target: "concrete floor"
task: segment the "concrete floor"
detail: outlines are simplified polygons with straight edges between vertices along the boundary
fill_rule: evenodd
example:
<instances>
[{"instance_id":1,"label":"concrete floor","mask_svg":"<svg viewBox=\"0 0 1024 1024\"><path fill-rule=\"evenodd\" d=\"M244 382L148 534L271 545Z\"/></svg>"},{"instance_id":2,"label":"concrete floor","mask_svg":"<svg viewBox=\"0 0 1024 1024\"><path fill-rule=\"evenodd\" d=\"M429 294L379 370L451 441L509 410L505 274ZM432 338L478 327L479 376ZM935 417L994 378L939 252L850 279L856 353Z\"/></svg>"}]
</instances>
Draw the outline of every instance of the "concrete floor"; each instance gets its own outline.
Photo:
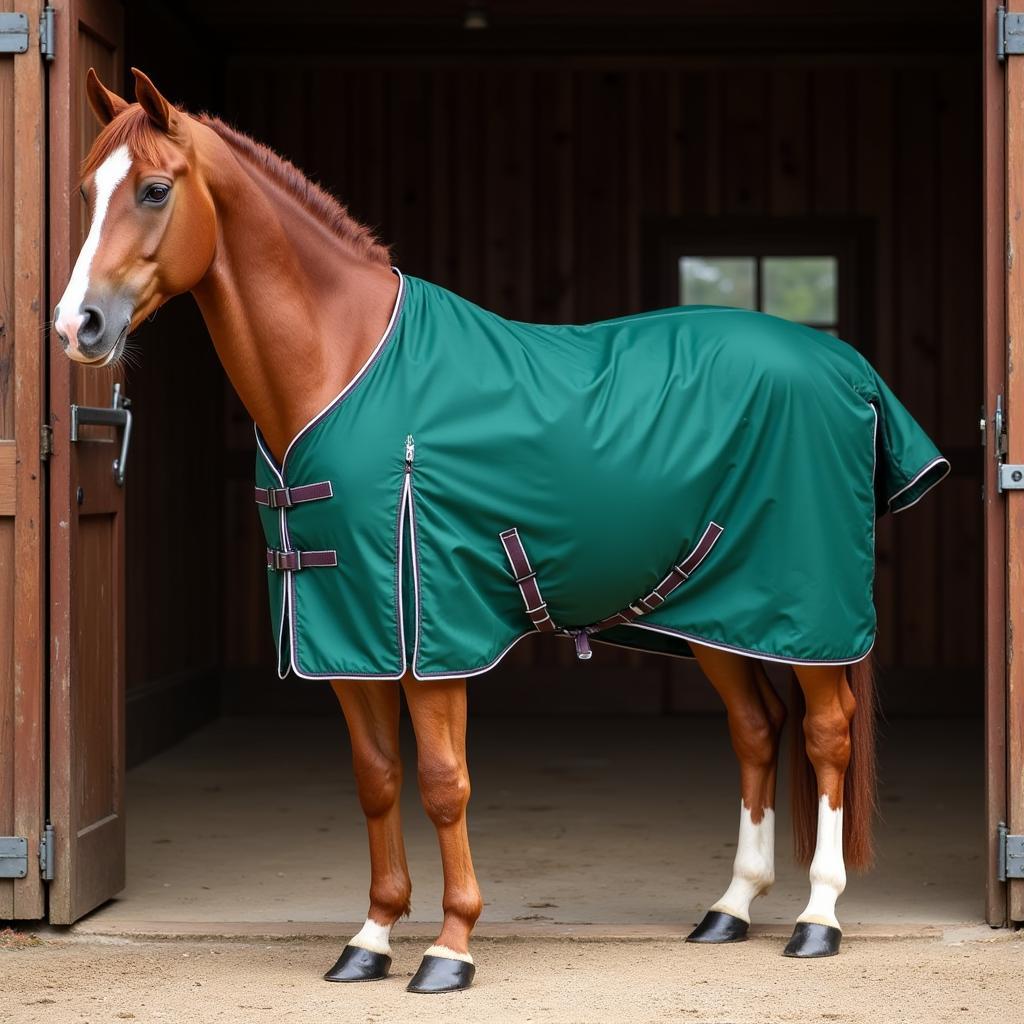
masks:
<instances>
[{"instance_id":1,"label":"concrete floor","mask_svg":"<svg viewBox=\"0 0 1024 1024\"><path fill-rule=\"evenodd\" d=\"M738 805L736 773L723 718L477 719L470 722L470 756L474 787L470 824L475 861L486 904L479 935L664 936L684 934L726 887L735 846ZM363 823L355 795L344 723L338 719L222 718L128 774L128 885L122 894L75 927L83 934L198 935L344 935L365 916L368 864ZM849 935L920 935L947 932L953 924L981 924L983 891L982 748L979 722L892 722L883 728L879 866L867 876L852 876L839 915ZM402 802L414 890L412 918L397 933L429 937L440 914L441 871L432 829L420 807L411 770ZM786 935L807 899L806 873L791 862L786 799L781 800L778 880L771 894L754 905L756 933Z\"/></svg>"}]
</instances>

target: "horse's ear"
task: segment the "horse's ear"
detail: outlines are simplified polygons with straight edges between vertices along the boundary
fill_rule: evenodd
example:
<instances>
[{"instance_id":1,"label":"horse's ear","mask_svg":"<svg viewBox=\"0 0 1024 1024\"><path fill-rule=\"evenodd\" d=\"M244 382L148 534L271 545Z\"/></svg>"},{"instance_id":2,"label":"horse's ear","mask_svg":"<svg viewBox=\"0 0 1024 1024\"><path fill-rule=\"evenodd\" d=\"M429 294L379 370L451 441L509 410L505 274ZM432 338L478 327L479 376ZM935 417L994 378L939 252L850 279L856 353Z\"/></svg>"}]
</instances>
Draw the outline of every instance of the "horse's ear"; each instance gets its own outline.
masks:
<instances>
[{"instance_id":1,"label":"horse's ear","mask_svg":"<svg viewBox=\"0 0 1024 1024\"><path fill-rule=\"evenodd\" d=\"M142 71L133 67L131 71L135 79L135 90L136 100L158 128L167 133L171 133L176 125L178 116L175 108L159 91L148 77Z\"/></svg>"},{"instance_id":2,"label":"horse's ear","mask_svg":"<svg viewBox=\"0 0 1024 1024\"><path fill-rule=\"evenodd\" d=\"M101 82L94 68L90 67L87 74L86 83L86 91L90 106L98 120L104 126L108 124L119 114L129 106L127 101L104 86Z\"/></svg>"}]
</instances>

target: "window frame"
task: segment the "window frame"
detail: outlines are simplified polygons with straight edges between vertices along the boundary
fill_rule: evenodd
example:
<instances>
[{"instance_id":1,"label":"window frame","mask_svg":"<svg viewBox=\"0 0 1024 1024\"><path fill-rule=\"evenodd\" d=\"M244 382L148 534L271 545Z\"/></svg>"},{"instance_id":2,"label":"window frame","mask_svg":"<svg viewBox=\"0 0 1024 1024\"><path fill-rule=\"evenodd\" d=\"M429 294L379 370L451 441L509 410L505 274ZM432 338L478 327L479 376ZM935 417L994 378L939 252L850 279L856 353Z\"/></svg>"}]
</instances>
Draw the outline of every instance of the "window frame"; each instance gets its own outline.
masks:
<instances>
[{"instance_id":1,"label":"window frame","mask_svg":"<svg viewBox=\"0 0 1024 1024\"><path fill-rule=\"evenodd\" d=\"M836 329L839 336L870 358L874 348L874 324L873 229L869 221L851 218L777 218L763 219L705 218L662 221L648 226L646 248L649 262L645 278L648 288L646 298L650 306L674 306L679 304L680 260L684 257L752 257L758 259L758 270L765 256L831 256L837 259L837 310ZM760 271L755 284L757 299L761 301Z\"/></svg>"}]
</instances>

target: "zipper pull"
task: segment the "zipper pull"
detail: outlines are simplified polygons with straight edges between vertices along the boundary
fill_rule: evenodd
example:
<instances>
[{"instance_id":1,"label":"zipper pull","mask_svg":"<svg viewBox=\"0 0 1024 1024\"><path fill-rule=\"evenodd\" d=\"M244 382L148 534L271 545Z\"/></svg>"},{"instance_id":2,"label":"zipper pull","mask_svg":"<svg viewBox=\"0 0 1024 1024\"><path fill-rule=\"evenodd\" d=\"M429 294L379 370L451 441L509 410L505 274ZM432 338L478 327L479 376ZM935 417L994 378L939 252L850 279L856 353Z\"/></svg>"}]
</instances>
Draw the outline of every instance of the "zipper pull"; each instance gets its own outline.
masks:
<instances>
[{"instance_id":1,"label":"zipper pull","mask_svg":"<svg viewBox=\"0 0 1024 1024\"><path fill-rule=\"evenodd\" d=\"M415 444L413 436L408 434L405 443L405 469L407 473L412 471L415 454Z\"/></svg>"}]
</instances>

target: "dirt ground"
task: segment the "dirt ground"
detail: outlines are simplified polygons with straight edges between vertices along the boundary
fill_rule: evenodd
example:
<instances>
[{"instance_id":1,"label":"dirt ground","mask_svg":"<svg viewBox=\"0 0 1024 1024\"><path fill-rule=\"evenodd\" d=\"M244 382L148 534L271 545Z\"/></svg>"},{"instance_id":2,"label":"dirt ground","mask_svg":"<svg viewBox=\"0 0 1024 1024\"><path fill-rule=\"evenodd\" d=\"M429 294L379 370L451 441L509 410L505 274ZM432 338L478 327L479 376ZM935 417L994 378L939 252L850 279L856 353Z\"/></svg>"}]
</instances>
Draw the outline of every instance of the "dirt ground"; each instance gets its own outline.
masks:
<instances>
[{"instance_id":1,"label":"dirt ground","mask_svg":"<svg viewBox=\"0 0 1024 1024\"><path fill-rule=\"evenodd\" d=\"M337 940L241 941L147 940L47 933L0 933L0 1021L16 1024L116 1024L121 1021L156 1022L386 1022L558 1022L562 1024L681 1021L727 1024L836 1021L853 1024L970 1022L976 1024L1013 1020L1024 995L1024 936L972 929L932 939L848 939L839 958L810 962L782 959L782 940L758 937L742 944L720 947L687 945L678 940L477 939L474 948L479 974L471 991L442 996L416 996L403 991L422 951L422 942L396 941L393 975L383 982L350 986L326 984L319 977L339 952Z\"/></svg>"}]
</instances>

